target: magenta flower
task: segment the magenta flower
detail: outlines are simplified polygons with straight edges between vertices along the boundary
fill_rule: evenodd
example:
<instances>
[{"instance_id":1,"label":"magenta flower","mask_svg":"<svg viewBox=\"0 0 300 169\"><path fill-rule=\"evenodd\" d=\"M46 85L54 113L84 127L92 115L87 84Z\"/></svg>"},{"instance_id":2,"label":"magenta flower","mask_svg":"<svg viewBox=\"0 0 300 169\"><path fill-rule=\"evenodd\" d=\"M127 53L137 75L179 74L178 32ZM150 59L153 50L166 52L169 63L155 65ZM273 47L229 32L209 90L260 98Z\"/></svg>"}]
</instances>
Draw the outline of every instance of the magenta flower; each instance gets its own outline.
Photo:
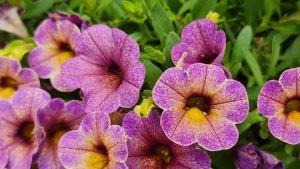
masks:
<instances>
[{"instance_id":1,"label":"magenta flower","mask_svg":"<svg viewBox=\"0 0 300 169\"><path fill-rule=\"evenodd\" d=\"M33 70L28 68L24 68L22 69L20 64L17 60L10 58L0 56L0 99L10 99L16 91L25 87L35 87L39 88L40 86L39 80L37 75Z\"/></svg>"},{"instance_id":2,"label":"magenta flower","mask_svg":"<svg viewBox=\"0 0 300 169\"><path fill-rule=\"evenodd\" d=\"M7 164L8 160L8 153L6 149L0 149L0 168L4 169ZM4 145L3 141L0 141L0 147L3 147L5 144Z\"/></svg>"},{"instance_id":3,"label":"magenta flower","mask_svg":"<svg viewBox=\"0 0 300 169\"><path fill-rule=\"evenodd\" d=\"M65 168L82 169L88 169L95 168L100 169L104 168L115 169L120 169L127 168L125 162L127 158L128 154L126 142L126 136L124 131L122 127L115 125L110 125L110 120L108 114L104 113L96 113L87 115L83 120L80 125L79 130L74 130L67 133L62 137L60 141L58 150L61 163Z\"/></svg>"},{"instance_id":4,"label":"magenta flower","mask_svg":"<svg viewBox=\"0 0 300 169\"><path fill-rule=\"evenodd\" d=\"M154 87L153 92L153 98L156 104L164 110L162 114L161 121L162 127L166 135L173 141L178 144L187 146L198 142L204 148L211 151L215 151L228 149L235 145L238 139L238 132L234 124L242 122L247 116L249 105L245 89L240 82L226 78L223 70L219 66L197 63L190 66L186 71L180 68L170 68L163 73Z\"/></svg>"},{"instance_id":5,"label":"magenta flower","mask_svg":"<svg viewBox=\"0 0 300 169\"><path fill-rule=\"evenodd\" d=\"M81 33L80 31L80 27L77 26L78 22L74 23L68 17L64 17L59 14L53 14L50 18L43 21L37 29L34 37L37 47L30 53L29 58L29 62L30 66L34 69L41 78L50 78L53 87L61 91L71 91L75 89L66 86L61 75L61 65L66 62L71 58L77 56L75 49L76 43Z\"/></svg>"},{"instance_id":6,"label":"magenta flower","mask_svg":"<svg viewBox=\"0 0 300 169\"><path fill-rule=\"evenodd\" d=\"M42 109L38 111L37 116L38 121L39 125L43 128L46 134L46 137L38 141L41 143L40 148L41 152L38 161L40 169L64 168L59 161L58 154L58 143L61 137L68 131L78 129L81 121L84 118L85 114L82 103L78 101L74 100L69 102L65 104L63 100L58 98L52 100Z\"/></svg>"},{"instance_id":7,"label":"magenta flower","mask_svg":"<svg viewBox=\"0 0 300 169\"><path fill-rule=\"evenodd\" d=\"M279 81L271 80L266 83L261 90L258 98L257 105L259 110L263 116L269 118L268 125L271 133L277 138L287 143L292 144L296 144L300 143L300 93L298 89L300 82L300 68L293 68L285 71L280 75Z\"/></svg>"},{"instance_id":8,"label":"magenta flower","mask_svg":"<svg viewBox=\"0 0 300 169\"><path fill-rule=\"evenodd\" d=\"M81 39L78 44L76 50L78 53L78 57L70 59L68 62L63 65L62 70L63 77L66 77L66 83L72 87L79 88L82 90L85 98L87 112L101 111L102 112L111 112L115 111L120 107L129 108L135 105L138 99L140 90L144 80L145 74L145 69L139 60L139 45L121 30L114 28L112 29L104 25L95 25L83 31Z\"/></svg>"},{"instance_id":9,"label":"magenta flower","mask_svg":"<svg viewBox=\"0 0 300 169\"><path fill-rule=\"evenodd\" d=\"M226 37L225 33L221 30L217 31L217 25L212 21L208 19L201 19L192 22L185 27L182 32L181 36L182 42L177 44L173 46L171 54L173 63L176 65L185 51L187 55L183 62L183 68L188 68L191 64L196 63L201 63L221 65L222 62L226 44Z\"/></svg>"},{"instance_id":10,"label":"magenta flower","mask_svg":"<svg viewBox=\"0 0 300 169\"><path fill-rule=\"evenodd\" d=\"M151 169L165 168L174 169L179 168L202 169L210 169L211 161L207 153L197 148L195 144L190 146L186 147L176 144L167 138L162 129L160 125L160 117L156 111L152 111L147 118L141 118L137 116L135 112L129 112L125 117L123 122L123 126L128 136L128 159L126 163L129 169L140 169L144 168Z\"/></svg>"},{"instance_id":11,"label":"magenta flower","mask_svg":"<svg viewBox=\"0 0 300 169\"><path fill-rule=\"evenodd\" d=\"M36 114L38 110L47 104L51 99L49 94L41 89L28 87L18 90L12 98L11 103L5 100L0 100L0 134L4 144L1 146L0 151L8 151L8 162L6 167L10 169L26 169L30 168L32 161L33 155L37 152L38 148L38 139L42 137L43 133L39 125L35 124L36 118Z\"/></svg>"},{"instance_id":12,"label":"magenta flower","mask_svg":"<svg viewBox=\"0 0 300 169\"><path fill-rule=\"evenodd\" d=\"M272 155L264 151L260 150L255 147L250 143L250 144L237 148L236 152L235 153L235 163L237 168L240 169L284 169L284 164Z\"/></svg>"}]
</instances>

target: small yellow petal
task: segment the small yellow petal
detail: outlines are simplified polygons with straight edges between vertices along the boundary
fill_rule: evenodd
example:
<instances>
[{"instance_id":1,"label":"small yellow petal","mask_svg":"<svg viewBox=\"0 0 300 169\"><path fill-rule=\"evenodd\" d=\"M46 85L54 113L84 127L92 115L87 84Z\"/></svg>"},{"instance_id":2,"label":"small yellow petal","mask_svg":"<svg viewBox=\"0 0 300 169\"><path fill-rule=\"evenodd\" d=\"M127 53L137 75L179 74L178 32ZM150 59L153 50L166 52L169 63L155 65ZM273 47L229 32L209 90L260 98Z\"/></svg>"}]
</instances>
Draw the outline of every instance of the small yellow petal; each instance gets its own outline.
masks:
<instances>
[{"instance_id":1,"label":"small yellow petal","mask_svg":"<svg viewBox=\"0 0 300 169\"><path fill-rule=\"evenodd\" d=\"M216 23L216 24L220 22L220 14L216 12L211 11L207 14L206 18L211 20Z\"/></svg>"},{"instance_id":2,"label":"small yellow petal","mask_svg":"<svg viewBox=\"0 0 300 169\"><path fill-rule=\"evenodd\" d=\"M154 102L152 98L153 97L148 97L150 98L145 98L140 105L135 106L134 110L137 115L141 117L148 117L149 114L154 107L155 107Z\"/></svg>"}]
</instances>

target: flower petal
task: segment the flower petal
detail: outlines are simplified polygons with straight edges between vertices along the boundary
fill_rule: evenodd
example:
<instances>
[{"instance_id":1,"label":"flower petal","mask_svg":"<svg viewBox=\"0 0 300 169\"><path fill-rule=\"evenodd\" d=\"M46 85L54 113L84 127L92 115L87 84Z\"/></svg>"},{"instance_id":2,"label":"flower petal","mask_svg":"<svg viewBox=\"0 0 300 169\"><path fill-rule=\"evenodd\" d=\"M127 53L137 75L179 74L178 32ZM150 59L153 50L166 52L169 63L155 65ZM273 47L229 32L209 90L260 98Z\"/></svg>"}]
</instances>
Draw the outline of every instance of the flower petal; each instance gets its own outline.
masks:
<instances>
[{"instance_id":1,"label":"flower petal","mask_svg":"<svg viewBox=\"0 0 300 169\"><path fill-rule=\"evenodd\" d=\"M235 123L239 123L243 121L244 121L247 116L249 109L249 105L246 91L244 87L240 82L233 80L227 80L222 86L220 90L213 95L212 99L211 108L213 112L215 108L218 112L219 112L225 117Z\"/></svg>"},{"instance_id":2,"label":"flower petal","mask_svg":"<svg viewBox=\"0 0 300 169\"><path fill-rule=\"evenodd\" d=\"M108 129L110 125L110 121L109 116L105 113L92 113L94 114L89 114L82 120L79 130L87 137L91 140L95 141L99 141L99 139ZM97 145L96 142L93 144Z\"/></svg>"},{"instance_id":3,"label":"flower petal","mask_svg":"<svg viewBox=\"0 0 300 169\"><path fill-rule=\"evenodd\" d=\"M279 82L274 80L270 80L262 88L258 97L257 106L260 112L265 116L270 117L274 115L278 112L284 111L285 103L285 102L287 99L287 98L283 89Z\"/></svg>"},{"instance_id":4,"label":"flower petal","mask_svg":"<svg viewBox=\"0 0 300 169\"><path fill-rule=\"evenodd\" d=\"M33 118L35 118L37 111L44 106L50 101L51 97L47 92L38 88L25 87L20 89L19 89L15 94L12 100L12 104L13 106L17 117L22 119L27 118L30 116Z\"/></svg>"},{"instance_id":5,"label":"flower petal","mask_svg":"<svg viewBox=\"0 0 300 169\"><path fill-rule=\"evenodd\" d=\"M18 75L18 79L20 87L35 87L39 88L40 87L40 83L37 75L36 72L31 69L27 68L23 68L19 73Z\"/></svg>"},{"instance_id":6,"label":"flower petal","mask_svg":"<svg viewBox=\"0 0 300 169\"><path fill-rule=\"evenodd\" d=\"M19 62L17 60L10 58L0 56L0 76L5 76L16 77L17 73L21 70L21 66Z\"/></svg>"},{"instance_id":7,"label":"flower petal","mask_svg":"<svg viewBox=\"0 0 300 169\"><path fill-rule=\"evenodd\" d=\"M184 107L186 103L187 93L188 80L188 76L184 70L183 69L175 68L170 68L164 72L158 80L153 89L153 98L155 102L159 107L167 109L172 108L180 108Z\"/></svg>"},{"instance_id":8,"label":"flower petal","mask_svg":"<svg viewBox=\"0 0 300 169\"><path fill-rule=\"evenodd\" d=\"M279 82L283 89L287 97L290 98L300 95L300 89L299 91L300 85L300 84L298 84L299 79L300 81L300 69L298 68L292 68L287 70L282 73L279 79Z\"/></svg>"},{"instance_id":9,"label":"flower petal","mask_svg":"<svg viewBox=\"0 0 300 169\"><path fill-rule=\"evenodd\" d=\"M300 116L299 112L294 111L286 114L281 111L282 112L277 112L276 115L269 119L268 125L271 133L276 137L285 142L294 145L300 143Z\"/></svg>"}]
</instances>

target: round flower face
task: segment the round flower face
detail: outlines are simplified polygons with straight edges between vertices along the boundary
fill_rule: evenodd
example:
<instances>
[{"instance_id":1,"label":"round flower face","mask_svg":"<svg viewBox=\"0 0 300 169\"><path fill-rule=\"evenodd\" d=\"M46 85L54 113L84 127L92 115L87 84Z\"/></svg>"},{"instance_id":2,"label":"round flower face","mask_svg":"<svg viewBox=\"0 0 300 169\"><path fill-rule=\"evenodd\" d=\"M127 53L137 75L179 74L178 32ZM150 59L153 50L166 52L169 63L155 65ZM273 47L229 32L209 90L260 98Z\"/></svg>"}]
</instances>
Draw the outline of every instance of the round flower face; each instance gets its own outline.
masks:
<instances>
[{"instance_id":1,"label":"round flower face","mask_svg":"<svg viewBox=\"0 0 300 169\"><path fill-rule=\"evenodd\" d=\"M76 56L75 48L76 44L80 35L80 28L76 24L72 22L68 19L63 17L59 17L58 13L57 15L53 15L53 17L42 22L40 26L37 29L34 38L38 46L30 53L29 59L29 63L32 68L38 73L39 77L44 78L49 78L53 86L57 89L61 91L71 91L75 89L66 86L61 76L61 65L70 59Z\"/></svg>"},{"instance_id":2,"label":"round flower face","mask_svg":"<svg viewBox=\"0 0 300 169\"><path fill-rule=\"evenodd\" d=\"M39 165L39 168L46 169L59 168L63 168L59 160L57 151L58 147L58 143L63 135L70 130L74 130L78 129L80 122L84 118L85 114L82 103L79 101L74 100L69 102L65 104L63 100L58 98L50 101L44 108L39 110L37 115L37 119L40 126L43 127L45 134L46 132L46 137L38 141L41 143L40 150L41 150L38 161Z\"/></svg>"},{"instance_id":3,"label":"round flower face","mask_svg":"<svg viewBox=\"0 0 300 169\"><path fill-rule=\"evenodd\" d=\"M276 137L281 140L290 144L296 144L300 143L300 94L299 90L300 68L293 68L287 70L280 75L279 81L271 80L265 84L260 92L258 99L257 105L259 110L261 114L269 118L268 125L271 133Z\"/></svg>"},{"instance_id":4,"label":"round flower face","mask_svg":"<svg viewBox=\"0 0 300 169\"><path fill-rule=\"evenodd\" d=\"M197 148L195 144L187 147L176 144L166 137L160 125L160 117L156 111L151 111L147 118L140 118L133 112L129 112L125 117L123 121L123 126L129 138L127 142L128 144L128 158L126 162L128 168L135 169L148 168L146 169L178 168L182 168L184 165L184 168L199 169L209 169L211 160L207 154L203 151Z\"/></svg>"},{"instance_id":5,"label":"round flower face","mask_svg":"<svg viewBox=\"0 0 300 169\"><path fill-rule=\"evenodd\" d=\"M140 55L138 44L134 41L126 34L120 30L115 28L112 29L104 25L95 25L83 31L81 39L75 50L78 52L78 57L72 59L63 65L62 73L65 78L66 83L71 86L82 90L86 101L86 110L89 112L99 111L104 112L111 112L115 111L120 107L128 108L134 106L138 99L140 90L144 80L145 74L145 68L139 61L139 53Z\"/></svg>"},{"instance_id":6,"label":"round flower face","mask_svg":"<svg viewBox=\"0 0 300 169\"><path fill-rule=\"evenodd\" d=\"M37 152L38 146L38 139L41 139L43 133L39 125L35 123L35 119L37 111L45 105L50 99L50 95L46 92L40 89L36 88L24 88L17 91L13 97L11 103L5 100L0 101L0 125L1 129L0 132L3 143L1 146L1 151L8 151L8 159L7 168L14 168L23 169L30 168L32 160L32 156Z\"/></svg>"},{"instance_id":7,"label":"round flower face","mask_svg":"<svg viewBox=\"0 0 300 169\"><path fill-rule=\"evenodd\" d=\"M81 123L79 130L74 130L69 132L64 135L60 141L58 150L61 163L65 168L84 169L88 169L95 168L99 169L108 168L116 168L118 169L127 168L125 162L127 158L128 154L126 142L126 138L125 133L122 127L114 125L110 125L110 121L109 116L105 113L98 113L94 114L90 114L85 117Z\"/></svg>"},{"instance_id":8,"label":"round flower face","mask_svg":"<svg viewBox=\"0 0 300 169\"><path fill-rule=\"evenodd\" d=\"M175 45L172 49L172 62L176 65L185 51L188 54L183 62L183 68L187 68L191 65L195 63L216 64L221 65L226 45L226 37L225 33L221 30L217 32L217 25L212 21L208 19L201 19L192 22L185 27L182 32L181 36L182 42Z\"/></svg>"},{"instance_id":9,"label":"round flower face","mask_svg":"<svg viewBox=\"0 0 300 169\"><path fill-rule=\"evenodd\" d=\"M21 69L21 65L20 64L17 60L0 56L0 99L10 99L17 90L22 88L25 87L40 87L40 84L37 76L35 72L31 69L25 68Z\"/></svg>"},{"instance_id":10,"label":"round flower face","mask_svg":"<svg viewBox=\"0 0 300 169\"><path fill-rule=\"evenodd\" d=\"M249 107L246 91L242 84L234 80L227 79L222 68L214 65L207 65L198 63L190 66L187 71L179 68L172 68L165 71L156 84L153 90L153 98L156 104L164 110L162 114L161 124L166 135L173 141L182 145L190 145L197 142L205 149L213 151L228 149L235 145L238 139L238 133L235 124L243 121L247 115Z\"/></svg>"}]
</instances>

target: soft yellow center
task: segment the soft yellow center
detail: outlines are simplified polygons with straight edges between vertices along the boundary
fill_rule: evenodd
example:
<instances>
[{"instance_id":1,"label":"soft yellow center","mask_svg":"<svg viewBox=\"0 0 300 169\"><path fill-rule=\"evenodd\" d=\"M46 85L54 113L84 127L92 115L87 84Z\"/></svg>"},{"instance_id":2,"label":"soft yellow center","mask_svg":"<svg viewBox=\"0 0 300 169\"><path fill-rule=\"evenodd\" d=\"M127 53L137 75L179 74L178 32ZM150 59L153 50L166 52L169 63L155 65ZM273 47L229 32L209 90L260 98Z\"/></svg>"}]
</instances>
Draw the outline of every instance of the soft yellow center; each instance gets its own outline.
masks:
<instances>
[{"instance_id":1,"label":"soft yellow center","mask_svg":"<svg viewBox=\"0 0 300 169\"><path fill-rule=\"evenodd\" d=\"M57 55L59 64L63 64L64 63L71 58L75 56L74 52L70 51L65 51L61 52L61 53Z\"/></svg>"},{"instance_id":2,"label":"soft yellow center","mask_svg":"<svg viewBox=\"0 0 300 169\"><path fill-rule=\"evenodd\" d=\"M1 89L0 90L0 99L7 99L11 98L11 96L15 93L16 89L9 87Z\"/></svg>"},{"instance_id":3,"label":"soft yellow center","mask_svg":"<svg viewBox=\"0 0 300 169\"><path fill-rule=\"evenodd\" d=\"M186 114L187 118L191 120L191 122L193 122L198 123L206 120L206 117L205 117L207 114L199 109L200 108L194 107L190 108L189 110L187 110Z\"/></svg>"},{"instance_id":4,"label":"soft yellow center","mask_svg":"<svg viewBox=\"0 0 300 169\"><path fill-rule=\"evenodd\" d=\"M18 88L18 82L14 79L10 77L1 77L0 80L0 99L9 99L15 92Z\"/></svg>"},{"instance_id":5,"label":"soft yellow center","mask_svg":"<svg viewBox=\"0 0 300 169\"><path fill-rule=\"evenodd\" d=\"M106 167L108 163L108 158L107 156L103 154L98 152L99 153L95 152L91 152L86 156L85 160L86 168L93 169L102 169Z\"/></svg>"}]
</instances>

